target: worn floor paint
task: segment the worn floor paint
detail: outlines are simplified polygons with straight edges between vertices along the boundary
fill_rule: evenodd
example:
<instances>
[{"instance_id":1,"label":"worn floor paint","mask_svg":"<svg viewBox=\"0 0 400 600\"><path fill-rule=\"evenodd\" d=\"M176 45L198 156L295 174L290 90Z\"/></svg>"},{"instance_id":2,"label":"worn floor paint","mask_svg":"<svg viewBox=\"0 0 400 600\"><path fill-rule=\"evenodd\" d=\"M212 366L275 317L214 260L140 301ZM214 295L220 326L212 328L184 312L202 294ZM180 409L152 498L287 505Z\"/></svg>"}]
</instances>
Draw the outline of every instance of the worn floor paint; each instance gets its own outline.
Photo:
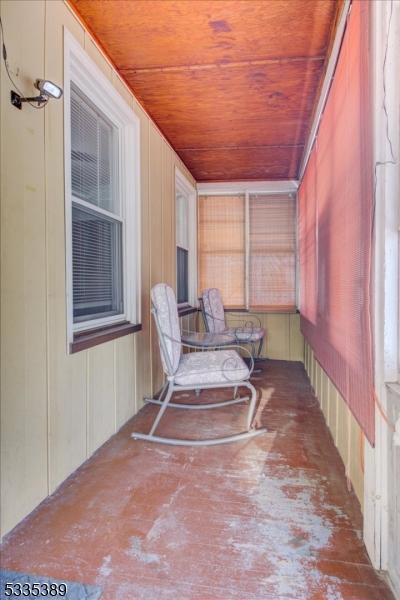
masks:
<instances>
[{"instance_id":1,"label":"worn floor paint","mask_svg":"<svg viewBox=\"0 0 400 600\"><path fill-rule=\"evenodd\" d=\"M326 599L383 600L393 598L386 585L371 566L362 541L362 518L355 495L348 492L342 464L312 392L302 364L267 360L254 380L262 398L268 398L271 386L275 390L258 415L261 423L269 428L267 434L241 443L205 448L170 447L132 440L129 435L133 429L147 431L157 408L148 405L5 539L2 550L2 566L6 569L103 586L105 600L199 600ZM210 436L244 429L246 406L235 406L202 413L170 409L160 426L160 433L185 437L200 435ZM226 393L202 392L204 399L228 397Z\"/></svg>"}]
</instances>

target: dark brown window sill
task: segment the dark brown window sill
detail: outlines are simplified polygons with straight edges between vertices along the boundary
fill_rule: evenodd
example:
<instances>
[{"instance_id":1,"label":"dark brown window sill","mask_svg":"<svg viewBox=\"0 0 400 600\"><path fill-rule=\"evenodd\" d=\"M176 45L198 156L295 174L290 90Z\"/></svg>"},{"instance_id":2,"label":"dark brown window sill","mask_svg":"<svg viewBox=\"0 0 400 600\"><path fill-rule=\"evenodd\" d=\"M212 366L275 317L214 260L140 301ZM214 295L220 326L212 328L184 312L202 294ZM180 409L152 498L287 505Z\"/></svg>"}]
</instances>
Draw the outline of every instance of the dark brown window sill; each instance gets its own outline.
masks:
<instances>
[{"instance_id":1,"label":"dark brown window sill","mask_svg":"<svg viewBox=\"0 0 400 600\"><path fill-rule=\"evenodd\" d=\"M110 325L87 331L76 333L73 341L70 345L70 353L75 353L95 346L139 331L143 328L141 324L133 324L129 322L123 322L116 324Z\"/></svg>"},{"instance_id":2,"label":"dark brown window sill","mask_svg":"<svg viewBox=\"0 0 400 600\"><path fill-rule=\"evenodd\" d=\"M178 306L178 316L181 317L198 312L198 308L190 306L191 305L181 305L183 306Z\"/></svg>"}]
</instances>

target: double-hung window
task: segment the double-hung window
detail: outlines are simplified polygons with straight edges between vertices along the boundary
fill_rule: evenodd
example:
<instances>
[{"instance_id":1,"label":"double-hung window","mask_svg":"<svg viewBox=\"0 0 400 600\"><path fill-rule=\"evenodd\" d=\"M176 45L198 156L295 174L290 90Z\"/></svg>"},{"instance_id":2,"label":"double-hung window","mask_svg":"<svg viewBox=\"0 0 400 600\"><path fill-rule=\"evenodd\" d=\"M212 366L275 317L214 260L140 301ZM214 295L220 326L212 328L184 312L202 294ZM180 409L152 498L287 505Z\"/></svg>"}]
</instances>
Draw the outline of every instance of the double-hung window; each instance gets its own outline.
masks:
<instances>
[{"instance_id":1,"label":"double-hung window","mask_svg":"<svg viewBox=\"0 0 400 600\"><path fill-rule=\"evenodd\" d=\"M123 279L123 251L122 247L124 224L118 187L119 183L118 170L118 131L100 110L72 83L71 88L71 183L72 205L72 263L73 285L73 323L81 323L124 314Z\"/></svg>"},{"instance_id":2,"label":"double-hung window","mask_svg":"<svg viewBox=\"0 0 400 600\"><path fill-rule=\"evenodd\" d=\"M120 323L139 323L139 172L138 121L132 110L122 99L110 83L90 60L83 50L68 34L66 38L65 128L67 263L67 301L69 342L73 342L75 335L83 331Z\"/></svg>"},{"instance_id":3,"label":"double-hung window","mask_svg":"<svg viewBox=\"0 0 400 600\"><path fill-rule=\"evenodd\" d=\"M196 244L196 191L190 183L179 170L176 170L175 189L176 211L176 259L177 287L176 291L178 306L196 305L197 275Z\"/></svg>"}]
</instances>

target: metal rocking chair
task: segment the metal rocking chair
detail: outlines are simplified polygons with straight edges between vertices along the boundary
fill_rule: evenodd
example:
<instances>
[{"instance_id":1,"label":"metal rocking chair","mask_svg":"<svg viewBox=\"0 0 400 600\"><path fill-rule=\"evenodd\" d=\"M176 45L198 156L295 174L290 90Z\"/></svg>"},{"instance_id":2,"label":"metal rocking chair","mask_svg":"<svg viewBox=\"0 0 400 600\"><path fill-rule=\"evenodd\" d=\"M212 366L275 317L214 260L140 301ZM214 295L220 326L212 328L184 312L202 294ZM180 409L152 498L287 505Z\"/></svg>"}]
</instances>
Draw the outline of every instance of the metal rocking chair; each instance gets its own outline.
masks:
<instances>
[{"instance_id":1,"label":"metal rocking chair","mask_svg":"<svg viewBox=\"0 0 400 600\"><path fill-rule=\"evenodd\" d=\"M266 432L265 428L255 429L252 424L255 411L257 397L256 390L249 380L253 365L253 360L249 352L243 348L250 355L251 367L247 366L236 350L232 349L228 350L226 346L219 350L182 353L182 346L193 347L182 342L175 295L171 287L165 284L158 284L151 290L152 311L158 334L161 357L164 371L166 375L166 382L158 398L149 398L145 401L161 406L148 434L137 432L131 434L134 439L144 440L174 445L191 446L199 446L214 445L245 440ZM203 410L228 406L249 400L249 396L236 398L236 391L239 386L247 387L251 393L245 431L234 435L208 439L191 439L171 438L154 435L165 410L169 407L192 410ZM176 392L200 389L213 389L230 388L234 390L233 399L219 402L188 404L171 402L172 393Z\"/></svg>"},{"instance_id":2,"label":"metal rocking chair","mask_svg":"<svg viewBox=\"0 0 400 600\"><path fill-rule=\"evenodd\" d=\"M243 313L235 313L235 311L228 311L229 313L239 315L234 319L241 324L233 328L228 326L225 319L225 311L220 290L216 288L208 288L203 291L199 299L205 330L209 333L230 335L234 337L235 343L250 345L252 350L251 354L254 360L260 360L264 339L266 334L265 330L261 325L260 319L255 315L246 316L246 320L243 319ZM256 324L252 321L255 320Z\"/></svg>"}]
</instances>

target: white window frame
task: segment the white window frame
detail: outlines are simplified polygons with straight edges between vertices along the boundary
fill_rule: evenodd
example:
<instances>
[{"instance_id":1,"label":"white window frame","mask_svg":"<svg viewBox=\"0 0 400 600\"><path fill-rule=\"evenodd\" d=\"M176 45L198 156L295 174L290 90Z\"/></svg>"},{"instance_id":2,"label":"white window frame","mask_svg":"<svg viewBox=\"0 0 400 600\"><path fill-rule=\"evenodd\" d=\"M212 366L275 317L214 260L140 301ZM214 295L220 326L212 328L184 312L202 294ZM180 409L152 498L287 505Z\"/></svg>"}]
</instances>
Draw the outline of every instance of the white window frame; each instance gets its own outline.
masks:
<instances>
[{"instance_id":1,"label":"white window frame","mask_svg":"<svg viewBox=\"0 0 400 600\"><path fill-rule=\"evenodd\" d=\"M181 308L187 306L197 307L197 194L196 189L177 166L175 169L175 216L176 214L176 197L179 192L188 198L188 211L187 213L188 219L188 302L177 305ZM177 246L175 238L175 262L177 270L177 254L176 250ZM178 278L176 276L176 286ZM176 221L175 223L175 232L176 230Z\"/></svg>"},{"instance_id":2,"label":"white window frame","mask_svg":"<svg viewBox=\"0 0 400 600\"><path fill-rule=\"evenodd\" d=\"M111 83L67 29L64 29L64 138L65 200L66 254L66 298L67 320L67 346L73 341L75 333L127 321L136 324L140 322L140 122L133 110L123 99ZM73 323L72 230L71 152L71 85L72 81L100 111L104 114L117 130L118 144L118 160L119 198L123 223L123 235L122 249L123 297L124 313L77 323ZM87 205L83 200L76 203ZM97 209L107 215L108 211Z\"/></svg>"}]
</instances>

